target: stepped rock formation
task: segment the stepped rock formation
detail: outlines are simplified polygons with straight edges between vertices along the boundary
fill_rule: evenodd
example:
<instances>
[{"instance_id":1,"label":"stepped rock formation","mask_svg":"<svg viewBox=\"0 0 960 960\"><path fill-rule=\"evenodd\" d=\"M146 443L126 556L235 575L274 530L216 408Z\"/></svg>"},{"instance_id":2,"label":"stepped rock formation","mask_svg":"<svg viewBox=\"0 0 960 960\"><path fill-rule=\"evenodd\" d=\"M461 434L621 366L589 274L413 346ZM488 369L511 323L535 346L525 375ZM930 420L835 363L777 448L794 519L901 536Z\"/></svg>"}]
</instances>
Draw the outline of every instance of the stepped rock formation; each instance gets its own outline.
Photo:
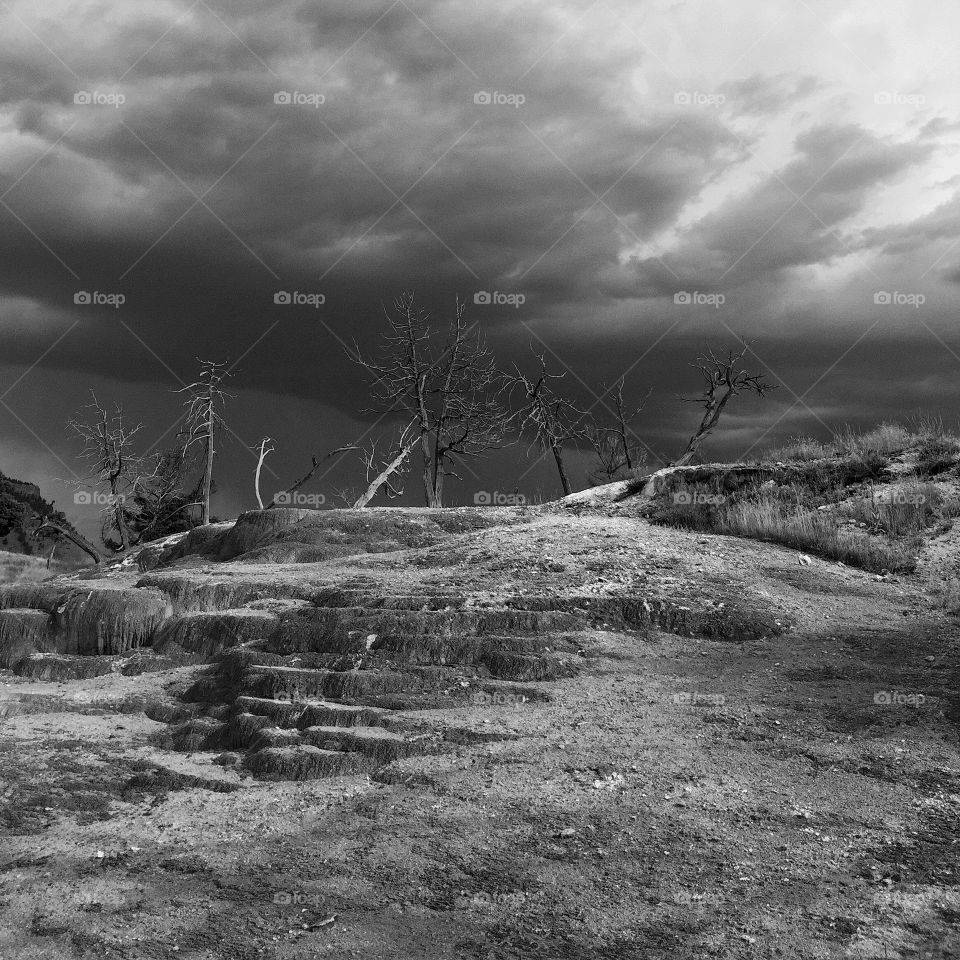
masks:
<instances>
[{"instance_id":1,"label":"stepped rock formation","mask_svg":"<svg viewBox=\"0 0 960 960\"><path fill-rule=\"evenodd\" d=\"M551 539L559 549L569 520L530 508L496 509L313 511L283 509L245 513L233 524L210 525L150 546L106 570L36 584L0 586L0 661L21 678L71 680L115 673L133 675L192 665L192 681L172 700L147 706L147 714L170 723L163 745L173 751L215 751L259 777L299 779L354 772L374 772L409 756L441 752L478 734L435 718L436 712L467 705L523 704L549 697L552 685L574 675L591 655L591 629L601 624L741 641L779 633L782 624L742 592L730 591L727 603L699 596L691 578L663 578L617 589L584 590L583 575L546 555ZM602 537L603 520L579 521Z\"/></svg>"}]
</instances>

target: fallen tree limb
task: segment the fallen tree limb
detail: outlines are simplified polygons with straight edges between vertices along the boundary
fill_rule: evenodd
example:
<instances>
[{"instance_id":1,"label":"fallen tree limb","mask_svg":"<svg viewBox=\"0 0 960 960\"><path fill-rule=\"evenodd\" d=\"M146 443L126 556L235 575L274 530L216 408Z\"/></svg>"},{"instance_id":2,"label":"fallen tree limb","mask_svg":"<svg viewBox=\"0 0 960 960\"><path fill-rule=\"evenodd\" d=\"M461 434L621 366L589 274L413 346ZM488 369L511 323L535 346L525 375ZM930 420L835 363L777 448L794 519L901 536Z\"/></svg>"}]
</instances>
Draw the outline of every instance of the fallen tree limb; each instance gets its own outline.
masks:
<instances>
[{"instance_id":1,"label":"fallen tree limb","mask_svg":"<svg viewBox=\"0 0 960 960\"><path fill-rule=\"evenodd\" d=\"M44 529L50 529L74 544L90 556L98 566L103 561L103 557L95 547L79 533L70 530L48 519L42 521L40 525L37 529L38 532Z\"/></svg>"},{"instance_id":2,"label":"fallen tree limb","mask_svg":"<svg viewBox=\"0 0 960 960\"><path fill-rule=\"evenodd\" d=\"M388 481L390 477L405 461L421 438L417 435L403 446L395 457L372 481L363 495L354 503L353 508L358 509L364 508L376 494L382 485Z\"/></svg>"}]
</instances>

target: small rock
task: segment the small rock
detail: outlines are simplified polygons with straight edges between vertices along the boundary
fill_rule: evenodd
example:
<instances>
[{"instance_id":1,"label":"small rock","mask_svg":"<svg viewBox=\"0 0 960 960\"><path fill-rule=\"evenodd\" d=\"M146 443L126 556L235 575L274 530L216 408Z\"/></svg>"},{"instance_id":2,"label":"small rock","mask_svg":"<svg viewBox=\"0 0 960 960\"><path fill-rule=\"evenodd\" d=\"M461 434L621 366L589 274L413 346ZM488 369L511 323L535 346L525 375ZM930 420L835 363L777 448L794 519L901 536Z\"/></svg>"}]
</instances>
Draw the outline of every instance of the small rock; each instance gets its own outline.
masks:
<instances>
[{"instance_id":1,"label":"small rock","mask_svg":"<svg viewBox=\"0 0 960 960\"><path fill-rule=\"evenodd\" d=\"M798 563L801 565L811 565L812 561L810 557L804 554L800 554L798 558Z\"/></svg>"}]
</instances>

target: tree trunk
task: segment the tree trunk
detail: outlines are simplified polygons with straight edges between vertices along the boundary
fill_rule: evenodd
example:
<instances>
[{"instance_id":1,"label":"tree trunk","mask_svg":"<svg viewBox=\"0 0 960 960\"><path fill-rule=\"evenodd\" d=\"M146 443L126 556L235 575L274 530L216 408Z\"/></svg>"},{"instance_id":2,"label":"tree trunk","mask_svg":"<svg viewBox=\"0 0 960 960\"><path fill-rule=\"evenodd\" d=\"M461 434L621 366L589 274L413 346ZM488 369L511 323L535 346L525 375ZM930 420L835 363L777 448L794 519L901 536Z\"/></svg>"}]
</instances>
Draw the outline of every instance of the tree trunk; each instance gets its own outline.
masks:
<instances>
[{"instance_id":1,"label":"tree trunk","mask_svg":"<svg viewBox=\"0 0 960 960\"><path fill-rule=\"evenodd\" d=\"M376 494L379 489L387 480L401 465L411 453L418 440L416 438L403 447L398 454L370 484L365 492L353 505L353 509L363 509Z\"/></svg>"},{"instance_id":2,"label":"tree trunk","mask_svg":"<svg viewBox=\"0 0 960 960\"><path fill-rule=\"evenodd\" d=\"M201 520L202 524L210 524L210 505L214 456L214 433L213 402L211 398L208 416L206 454L206 465L204 479L202 514Z\"/></svg>"},{"instance_id":3,"label":"tree trunk","mask_svg":"<svg viewBox=\"0 0 960 960\"><path fill-rule=\"evenodd\" d=\"M125 551L130 547L130 540L123 509L123 499L117 492L116 479L111 477L110 483L111 495L113 499L114 507L114 518L120 537L122 550Z\"/></svg>"},{"instance_id":4,"label":"tree trunk","mask_svg":"<svg viewBox=\"0 0 960 960\"><path fill-rule=\"evenodd\" d=\"M633 467L632 460L630 455L628 439L624 428L622 429L620 435L621 442L624 454L624 459L627 469L632 472Z\"/></svg>"},{"instance_id":5,"label":"tree trunk","mask_svg":"<svg viewBox=\"0 0 960 960\"><path fill-rule=\"evenodd\" d=\"M423 464L423 479L425 502L428 507L433 507L437 505L435 501L436 497L434 478L434 455L430 448L429 433L421 429L420 441Z\"/></svg>"},{"instance_id":6,"label":"tree trunk","mask_svg":"<svg viewBox=\"0 0 960 960\"><path fill-rule=\"evenodd\" d=\"M684 453L670 466L685 466L690 464L698 454L700 446L713 430L720 418L722 411L733 392L728 390L719 399L708 404L705 414L697 431L690 439Z\"/></svg>"},{"instance_id":7,"label":"tree trunk","mask_svg":"<svg viewBox=\"0 0 960 960\"><path fill-rule=\"evenodd\" d=\"M266 445L269 441L269 438L265 438L261 443L259 458L255 473L255 493L259 509L264 509L264 506L260 490L260 481L262 468L267 454Z\"/></svg>"},{"instance_id":8,"label":"tree trunk","mask_svg":"<svg viewBox=\"0 0 960 960\"><path fill-rule=\"evenodd\" d=\"M570 486L565 470L562 455L562 449L559 444L553 443L551 447L556 463L564 495L567 496L572 492Z\"/></svg>"}]
</instances>

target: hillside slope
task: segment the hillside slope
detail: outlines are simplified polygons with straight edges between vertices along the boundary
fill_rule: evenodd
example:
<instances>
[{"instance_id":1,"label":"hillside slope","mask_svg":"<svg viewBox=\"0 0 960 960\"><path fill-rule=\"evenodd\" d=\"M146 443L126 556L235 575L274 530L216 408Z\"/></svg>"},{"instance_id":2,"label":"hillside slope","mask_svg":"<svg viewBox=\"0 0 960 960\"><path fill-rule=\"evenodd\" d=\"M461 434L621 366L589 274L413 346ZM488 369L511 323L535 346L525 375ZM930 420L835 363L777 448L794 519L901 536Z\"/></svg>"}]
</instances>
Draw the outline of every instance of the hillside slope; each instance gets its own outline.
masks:
<instances>
[{"instance_id":1,"label":"hillside slope","mask_svg":"<svg viewBox=\"0 0 960 960\"><path fill-rule=\"evenodd\" d=\"M50 517L67 530L75 533L75 529L62 512L55 510L53 504L44 499L37 485L11 478L0 472L0 550L29 556L38 555L48 556L56 542L55 555L63 565L77 566L87 562L86 556L73 544L44 532L37 535L36 528L39 517Z\"/></svg>"},{"instance_id":2,"label":"hillside slope","mask_svg":"<svg viewBox=\"0 0 960 960\"><path fill-rule=\"evenodd\" d=\"M221 958L395 957L414 958L954 957L958 955L960 778L957 622L931 588L930 572L877 575L772 544L654 525L634 511L593 504L576 508L256 512L149 547L106 570L0 589L0 646L6 665L0 748L0 829L4 834L2 947L11 957ZM940 541L930 554L943 569L957 557Z\"/></svg>"}]
</instances>

